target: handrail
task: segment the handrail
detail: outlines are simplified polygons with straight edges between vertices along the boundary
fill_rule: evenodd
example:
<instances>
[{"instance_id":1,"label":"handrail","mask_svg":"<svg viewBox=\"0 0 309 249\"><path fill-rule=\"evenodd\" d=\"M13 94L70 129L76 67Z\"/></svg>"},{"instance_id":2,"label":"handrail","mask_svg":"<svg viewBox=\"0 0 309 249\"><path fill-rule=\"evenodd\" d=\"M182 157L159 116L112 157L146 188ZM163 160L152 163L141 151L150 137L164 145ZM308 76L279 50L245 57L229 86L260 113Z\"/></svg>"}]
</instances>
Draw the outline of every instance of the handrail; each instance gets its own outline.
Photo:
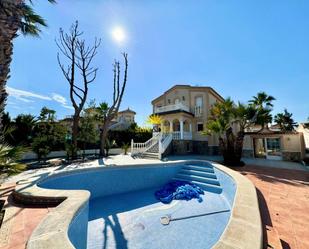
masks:
<instances>
[{"instance_id":1,"label":"handrail","mask_svg":"<svg viewBox=\"0 0 309 249\"><path fill-rule=\"evenodd\" d=\"M165 151L171 142L172 142L173 138L172 134L170 133L164 133L166 134L162 134L162 137L159 142L159 157L161 160L162 155Z\"/></svg>"},{"instance_id":2,"label":"handrail","mask_svg":"<svg viewBox=\"0 0 309 249\"><path fill-rule=\"evenodd\" d=\"M138 153L142 153L149 149L151 147L155 144L156 144L159 138L160 134L161 133L155 133L152 138L143 143L135 143L132 138L131 143L131 155L137 154Z\"/></svg>"}]
</instances>

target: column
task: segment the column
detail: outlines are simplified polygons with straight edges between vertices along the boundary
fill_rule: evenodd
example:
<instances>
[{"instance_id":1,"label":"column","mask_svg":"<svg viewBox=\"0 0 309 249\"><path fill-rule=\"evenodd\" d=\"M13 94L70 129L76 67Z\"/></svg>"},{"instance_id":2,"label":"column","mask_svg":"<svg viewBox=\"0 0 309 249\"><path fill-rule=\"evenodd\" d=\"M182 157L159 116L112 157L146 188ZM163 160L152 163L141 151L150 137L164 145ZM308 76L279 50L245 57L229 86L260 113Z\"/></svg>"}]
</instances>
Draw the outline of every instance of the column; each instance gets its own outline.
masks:
<instances>
[{"instance_id":1,"label":"column","mask_svg":"<svg viewBox=\"0 0 309 249\"><path fill-rule=\"evenodd\" d=\"M184 130L183 132L184 127L184 123L182 119L180 121L180 139L183 140L184 136Z\"/></svg>"},{"instance_id":2,"label":"column","mask_svg":"<svg viewBox=\"0 0 309 249\"><path fill-rule=\"evenodd\" d=\"M189 124L190 140L191 138L192 140L192 123Z\"/></svg>"},{"instance_id":3,"label":"column","mask_svg":"<svg viewBox=\"0 0 309 249\"><path fill-rule=\"evenodd\" d=\"M172 134L173 130L173 122L169 120L169 125L170 131Z\"/></svg>"}]
</instances>

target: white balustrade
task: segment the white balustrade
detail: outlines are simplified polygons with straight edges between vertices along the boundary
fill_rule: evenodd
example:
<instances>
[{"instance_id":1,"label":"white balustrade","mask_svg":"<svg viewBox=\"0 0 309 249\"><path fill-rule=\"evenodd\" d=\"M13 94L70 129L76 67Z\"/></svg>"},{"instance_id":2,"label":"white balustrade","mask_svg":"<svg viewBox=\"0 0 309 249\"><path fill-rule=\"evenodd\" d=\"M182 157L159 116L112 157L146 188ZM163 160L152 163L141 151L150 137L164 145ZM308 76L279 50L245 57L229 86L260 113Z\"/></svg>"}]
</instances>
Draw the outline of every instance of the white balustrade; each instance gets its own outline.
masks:
<instances>
[{"instance_id":1,"label":"white balustrade","mask_svg":"<svg viewBox=\"0 0 309 249\"><path fill-rule=\"evenodd\" d=\"M160 107L155 107L155 111L153 112L157 113L168 112L168 111L181 110L185 111L190 112L190 108L182 103L176 103L178 104L174 104Z\"/></svg>"},{"instance_id":2,"label":"white balustrade","mask_svg":"<svg viewBox=\"0 0 309 249\"><path fill-rule=\"evenodd\" d=\"M195 106L194 109L194 113L195 117L201 117L202 115L202 106Z\"/></svg>"}]
</instances>

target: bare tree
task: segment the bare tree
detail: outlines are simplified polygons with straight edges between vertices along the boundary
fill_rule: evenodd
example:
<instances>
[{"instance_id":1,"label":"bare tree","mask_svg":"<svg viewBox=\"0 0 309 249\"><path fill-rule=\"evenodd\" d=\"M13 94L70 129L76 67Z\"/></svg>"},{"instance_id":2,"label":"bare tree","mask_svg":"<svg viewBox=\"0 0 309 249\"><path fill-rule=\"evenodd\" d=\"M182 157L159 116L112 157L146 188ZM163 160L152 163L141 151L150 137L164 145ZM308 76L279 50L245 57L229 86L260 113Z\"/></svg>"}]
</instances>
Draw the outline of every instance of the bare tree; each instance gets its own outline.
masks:
<instances>
[{"instance_id":1,"label":"bare tree","mask_svg":"<svg viewBox=\"0 0 309 249\"><path fill-rule=\"evenodd\" d=\"M113 85L113 102L109 107L107 103L101 103L97 109L99 114L99 119L102 120L102 123L100 131L100 155L105 156L106 139L107 139L108 132L111 122L117 115L124 93L127 81L128 62L128 58L127 53L123 53L124 61L125 62L124 73L122 83L120 83L120 61L115 61L113 65L114 80Z\"/></svg>"},{"instance_id":2,"label":"bare tree","mask_svg":"<svg viewBox=\"0 0 309 249\"><path fill-rule=\"evenodd\" d=\"M61 28L59 32L59 38L56 43L61 53L68 61L67 65L62 64L60 58L60 53L57 54L58 63L65 78L69 84L70 88L70 99L74 109L72 133L72 142L73 148L72 157L76 157L77 140L80 116L86 101L88 93L88 85L96 79L97 72L98 68L93 68L91 64L97 53L97 50L100 45L101 41L96 38L93 45L91 46L86 45L85 40L80 37L84 34L78 30L78 20L71 27L69 32L65 33ZM80 72L81 77L77 77L77 72Z\"/></svg>"}]
</instances>

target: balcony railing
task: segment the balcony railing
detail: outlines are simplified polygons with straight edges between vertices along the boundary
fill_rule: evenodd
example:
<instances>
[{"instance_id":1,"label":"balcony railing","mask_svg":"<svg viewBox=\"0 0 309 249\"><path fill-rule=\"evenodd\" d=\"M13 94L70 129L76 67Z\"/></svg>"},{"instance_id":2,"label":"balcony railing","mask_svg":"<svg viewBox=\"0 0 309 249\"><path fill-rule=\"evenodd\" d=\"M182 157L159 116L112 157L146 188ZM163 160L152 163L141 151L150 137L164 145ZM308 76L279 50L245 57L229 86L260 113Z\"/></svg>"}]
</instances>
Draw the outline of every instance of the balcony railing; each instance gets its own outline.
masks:
<instances>
[{"instance_id":1,"label":"balcony railing","mask_svg":"<svg viewBox=\"0 0 309 249\"><path fill-rule=\"evenodd\" d=\"M172 111L179 110L190 112L190 108L182 103L178 103L176 104L170 105L159 107L155 107L154 113L159 113Z\"/></svg>"},{"instance_id":2,"label":"balcony railing","mask_svg":"<svg viewBox=\"0 0 309 249\"><path fill-rule=\"evenodd\" d=\"M195 106L194 109L194 113L195 117L201 117L202 115L202 106Z\"/></svg>"}]
</instances>

